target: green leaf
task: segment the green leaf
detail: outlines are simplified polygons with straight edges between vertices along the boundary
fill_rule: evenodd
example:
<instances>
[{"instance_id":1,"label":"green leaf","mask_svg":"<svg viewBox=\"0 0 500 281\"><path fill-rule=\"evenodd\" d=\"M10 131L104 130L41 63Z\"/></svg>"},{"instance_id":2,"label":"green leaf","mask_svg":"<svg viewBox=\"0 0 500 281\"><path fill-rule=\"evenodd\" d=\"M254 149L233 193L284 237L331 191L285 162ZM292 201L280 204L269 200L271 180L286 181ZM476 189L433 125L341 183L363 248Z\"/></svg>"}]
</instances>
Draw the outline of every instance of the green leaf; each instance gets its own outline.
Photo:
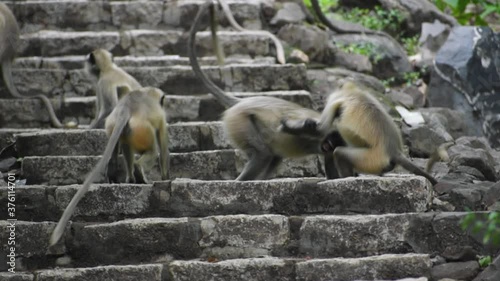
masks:
<instances>
[{"instance_id":1,"label":"green leaf","mask_svg":"<svg viewBox=\"0 0 500 281\"><path fill-rule=\"evenodd\" d=\"M479 16L479 17L483 19L489 15L490 14L496 11L498 12L497 9L499 8L493 5L487 5L485 9Z\"/></svg>"},{"instance_id":2,"label":"green leaf","mask_svg":"<svg viewBox=\"0 0 500 281\"><path fill-rule=\"evenodd\" d=\"M489 266L491 264L492 260L491 256L488 256L481 258L479 261L480 266L483 268Z\"/></svg>"}]
</instances>

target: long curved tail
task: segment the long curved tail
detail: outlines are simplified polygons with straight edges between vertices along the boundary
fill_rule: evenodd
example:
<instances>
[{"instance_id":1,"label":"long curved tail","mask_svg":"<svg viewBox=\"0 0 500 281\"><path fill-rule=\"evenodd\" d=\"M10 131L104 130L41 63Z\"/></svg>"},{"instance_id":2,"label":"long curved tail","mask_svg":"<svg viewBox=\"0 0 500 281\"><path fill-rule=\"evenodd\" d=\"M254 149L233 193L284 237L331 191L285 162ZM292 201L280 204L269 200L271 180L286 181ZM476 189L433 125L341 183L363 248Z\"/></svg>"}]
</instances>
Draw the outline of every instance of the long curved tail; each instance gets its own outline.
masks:
<instances>
[{"instance_id":1,"label":"long curved tail","mask_svg":"<svg viewBox=\"0 0 500 281\"><path fill-rule=\"evenodd\" d=\"M206 13L208 7L214 4L209 0L200 7L190 30L189 38L188 43L188 52L191 66L194 72L198 78L202 81L205 86L219 101L222 104L227 108L231 107L240 101L238 99L228 95L207 77L205 73L202 71L197 59L196 49L195 44L196 34L199 28L200 22L201 17Z\"/></svg>"},{"instance_id":2,"label":"long curved tail","mask_svg":"<svg viewBox=\"0 0 500 281\"><path fill-rule=\"evenodd\" d=\"M228 4L227 5L226 0L218 0L219 4L220 4L225 15L231 26L237 30L242 32L246 32L255 35L263 35L268 37L272 40L276 47L277 59L280 64L284 64L286 63L283 45L279 39L275 35L270 32L266 30L249 30L244 28L238 24L233 15Z\"/></svg>"},{"instance_id":3,"label":"long curved tail","mask_svg":"<svg viewBox=\"0 0 500 281\"><path fill-rule=\"evenodd\" d=\"M76 127L76 124L70 123L66 124L62 124L56 115L52 105L49 99L44 95L40 94L32 96L24 96L19 93L17 89L13 83L12 74L12 62L9 60L7 60L2 63L2 74L4 82L8 90L12 96L19 99L32 98L37 98L41 100L44 104L48 111L51 122L54 127L59 128L72 128Z\"/></svg>"},{"instance_id":4,"label":"long curved tail","mask_svg":"<svg viewBox=\"0 0 500 281\"><path fill-rule=\"evenodd\" d=\"M87 177L83 185L74 196L66 208L61 217L50 238L49 247L53 246L59 241L63 234L66 226L69 220L73 214L79 201L80 201L88 190L91 184L95 181L102 171L104 171L111 158L114 149L118 143L120 135L121 135L130 118L130 113L127 109L118 114L121 116L119 123L116 124L105 148L103 155L97 164Z\"/></svg>"},{"instance_id":5,"label":"long curved tail","mask_svg":"<svg viewBox=\"0 0 500 281\"><path fill-rule=\"evenodd\" d=\"M421 169L414 164L408 159L402 155L399 155L393 158L394 161L405 169L417 175L422 176L426 178L430 181L432 185L436 185L438 183L436 179L431 175L425 171Z\"/></svg>"}]
</instances>

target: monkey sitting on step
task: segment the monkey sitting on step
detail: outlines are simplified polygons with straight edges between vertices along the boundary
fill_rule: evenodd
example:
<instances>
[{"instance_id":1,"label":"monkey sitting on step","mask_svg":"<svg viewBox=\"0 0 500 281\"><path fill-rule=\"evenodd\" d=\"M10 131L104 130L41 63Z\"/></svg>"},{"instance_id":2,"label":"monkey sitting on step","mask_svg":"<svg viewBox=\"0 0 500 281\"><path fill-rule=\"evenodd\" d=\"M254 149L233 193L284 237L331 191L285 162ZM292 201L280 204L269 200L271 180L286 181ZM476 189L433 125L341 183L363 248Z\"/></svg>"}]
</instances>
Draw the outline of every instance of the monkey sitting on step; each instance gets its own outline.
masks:
<instances>
[{"instance_id":1,"label":"monkey sitting on step","mask_svg":"<svg viewBox=\"0 0 500 281\"><path fill-rule=\"evenodd\" d=\"M141 88L140 84L136 79L114 64L112 54L106 50L102 49L96 49L88 55L85 67L89 73L98 78L98 81L96 87L96 106L97 114L95 118L91 123L89 127L90 129L99 128L103 128L105 119L111 112L122 97L117 91L121 87L126 87L130 91L136 90Z\"/></svg>"},{"instance_id":2,"label":"monkey sitting on step","mask_svg":"<svg viewBox=\"0 0 500 281\"><path fill-rule=\"evenodd\" d=\"M50 246L56 244L62 236L67 223L74 212L77 204L88 190L90 186L106 168L108 165L116 165L118 156L118 143L120 143L126 162L126 183L136 183L139 179L135 177L136 167L141 178L145 180L143 173L143 165L149 170L158 156L157 151L159 145L161 178L166 181L169 177L169 164L170 160L168 148L168 134L166 126L166 114L162 106L166 95L160 90L155 88L147 87L129 93L121 99L106 120L105 127L109 139L101 159L87 177L82 187L78 190L65 210L50 238ZM108 167L108 177L116 177L117 167ZM134 156L135 153L143 154L136 163Z\"/></svg>"},{"instance_id":3,"label":"monkey sitting on step","mask_svg":"<svg viewBox=\"0 0 500 281\"><path fill-rule=\"evenodd\" d=\"M394 169L396 164L415 174L426 177L434 186L439 182L427 172L419 168L403 155L403 143L400 131L389 115L378 101L366 91L352 81L346 81L342 87L330 95L326 105L319 119L309 118L300 120L288 118L284 118L280 127L280 131L295 135L308 135L320 138L333 132L337 131L348 146L336 147L333 152L333 157L340 177L346 177L353 176L355 172L381 175ZM443 146L438 149L441 155L442 149L446 150L447 146ZM436 161L435 158L429 161ZM433 162L428 167L432 167Z\"/></svg>"}]
</instances>

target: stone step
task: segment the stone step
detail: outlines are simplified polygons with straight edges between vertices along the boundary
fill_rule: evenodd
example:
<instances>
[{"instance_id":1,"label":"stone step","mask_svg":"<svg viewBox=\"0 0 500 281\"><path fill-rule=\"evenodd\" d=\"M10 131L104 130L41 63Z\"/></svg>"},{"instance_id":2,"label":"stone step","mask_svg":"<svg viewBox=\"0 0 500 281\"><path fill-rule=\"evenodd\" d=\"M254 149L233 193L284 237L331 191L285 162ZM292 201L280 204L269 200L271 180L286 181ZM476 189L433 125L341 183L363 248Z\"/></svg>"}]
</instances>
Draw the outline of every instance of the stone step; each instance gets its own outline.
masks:
<instances>
[{"instance_id":1,"label":"stone step","mask_svg":"<svg viewBox=\"0 0 500 281\"><path fill-rule=\"evenodd\" d=\"M189 121L212 121L219 120L225 108L211 95L185 96L175 95L167 95L165 106L167 113L168 122L172 124L176 122ZM44 128L51 127L50 120L46 108L39 99L0 99L0 128ZM75 121L79 124L84 125L88 125L95 116L95 96L90 97L69 97L65 99L64 104L54 98L52 103L57 116L64 122L71 121ZM305 107L309 108L313 107L311 96L309 92L300 90L294 91L285 91L251 92L246 93L240 92L228 93L242 98L256 96L270 96L280 98L297 103ZM0 129L0 137L3 133L2 129Z\"/></svg>"},{"instance_id":2,"label":"stone step","mask_svg":"<svg viewBox=\"0 0 500 281\"><path fill-rule=\"evenodd\" d=\"M210 216L198 218L152 218L126 219L111 223L71 223L66 230L65 235L59 244L47 254L48 240L56 222L30 222L18 220L15 224L16 241L30 241L18 244L15 250L20 263L31 269L45 268L54 265L56 258L66 254L71 260L71 265L75 267L120 264L148 263L171 259L199 259L224 260L238 258L248 258L266 256L303 258L333 258L337 257L354 258L385 254L397 254L414 253L438 255L448 250L462 251L470 248L480 254L485 254L489 251L466 231L462 230L459 223L467 213L408 213L406 214L362 215L341 216L337 215L320 215L293 217L272 214L258 215L236 215ZM9 231L1 231L0 238L4 241L8 240ZM7 229L8 221L0 221L0 228Z\"/></svg>"},{"instance_id":3,"label":"stone step","mask_svg":"<svg viewBox=\"0 0 500 281\"><path fill-rule=\"evenodd\" d=\"M64 69L68 70L73 69L82 69L87 58L86 56L61 56L59 57L20 57L15 59L13 66L16 69ZM121 67L159 67L183 65L188 66L190 65L188 58L175 55L165 55L163 56L119 56L113 58L114 63ZM257 57L253 59L248 56L240 55L234 55L225 58L225 64L275 64L275 58L271 57ZM218 63L215 57L200 57L199 61L201 65L209 65L216 66Z\"/></svg>"},{"instance_id":4,"label":"stone step","mask_svg":"<svg viewBox=\"0 0 500 281\"><path fill-rule=\"evenodd\" d=\"M92 187L78 206L73 221L112 221L118 219L135 217L199 217L215 215L240 214L283 214L290 215L313 214L372 214L418 212L428 211L431 203L431 189L425 178L413 176L392 176L382 177L368 176L327 181L322 178L280 179L244 182L234 181L206 181L186 179L176 179L172 181L158 182L148 185L116 184L97 184ZM19 187L16 191L17 204L24 207L17 209L16 216L20 220L43 221L57 221L80 185L58 186L60 187L35 185ZM0 187L0 204L7 206L7 187ZM0 219L8 219L6 212L1 212Z\"/></svg>"},{"instance_id":5,"label":"stone step","mask_svg":"<svg viewBox=\"0 0 500 281\"><path fill-rule=\"evenodd\" d=\"M75 278L88 281L116 280L125 281L139 280L158 281L182 281L205 280L230 281L294 281L298 280L309 281L321 281L340 280L345 281L366 280L380 280L384 279L398 281L393 278L405 278L400 281L427 281L431 271L432 263L428 255L416 254L388 254L363 258L303 259L275 258L271 257L238 259L214 262L199 260L174 260L167 264L116 265L81 268L53 269L41 270L30 273L0 273L1 280L10 281L18 280L29 281L76 280ZM422 279L406 278L423 275Z\"/></svg>"},{"instance_id":6,"label":"stone step","mask_svg":"<svg viewBox=\"0 0 500 281\"><path fill-rule=\"evenodd\" d=\"M302 65L236 64L234 65L227 65L220 68L215 66L207 66L203 67L210 79L228 92L256 92L286 90L300 90L307 89L307 80L306 67ZM82 69L69 70L57 69L14 69L13 74L13 80L20 93L26 95L43 94L52 97L64 94L68 96L95 96L95 80L89 73ZM158 87L170 95L192 95L209 93L194 74L190 66L171 66L169 67L128 67L122 68L139 81L144 86ZM5 88L0 88L0 97L6 97L10 96Z\"/></svg>"},{"instance_id":7,"label":"stone step","mask_svg":"<svg viewBox=\"0 0 500 281\"><path fill-rule=\"evenodd\" d=\"M198 10L203 1L198 0L156 1L108 1L70 0L51 0L17 1L4 1L12 10L18 21L22 32L32 32L44 29L61 30L87 30L91 31L108 30L122 30L138 28L157 29L179 29L188 30ZM244 27L250 29L262 29L261 16L261 2L270 2L272 1L254 0L228 0L227 2L237 21ZM219 23L224 27L228 26L228 22L222 14L218 12L219 18ZM205 22L203 28L207 27Z\"/></svg>"},{"instance_id":8,"label":"stone step","mask_svg":"<svg viewBox=\"0 0 500 281\"><path fill-rule=\"evenodd\" d=\"M33 132L23 133L16 135L16 147L20 157L33 156L68 156L101 155L105 149L108 139L104 129L96 129L92 130L84 129L67 130L61 129L50 129ZM227 149L232 148L228 141L224 136L222 122L182 122L168 125L169 143L169 150L172 152L184 152ZM58 143L56 150L53 146L53 143Z\"/></svg>"},{"instance_id":9,"label":"stone step","mask_svg":"<svg viewBox=\"0 0 500 281\"><path fill-rule=\"evenodd\" d=\"M188 37L186 32L171 30L159 30L137 29L136 30L114 31L64 31L44 30L32 33L21 35L18 54L19 57L39 56L48 57L74 55L86 55L92 51L98 46L108 50L116 55L152 56L163 55L176 55L187 56L187 45ZM218 35L225 54L230 55L239 54L257 56L273 56L270 45L274 46L268 36L253 34L249 32L229 31L219 31ZM207 31L197 33L196 47L198 56L213 55L211 34Z\"/></svg>"},{"instance_id":10,"label":"stone step","mask_svg":"<svg viewBox=\"0 0 500 281\"><path fill-rule=\"evenodd\" d=\"M246 161L242 153L231 149L232 150L217 150L182 153L171 153L170 170L170 174L172 178L186 178L210 180L231 180L236 178L241 171ZM23 158L22 163L22 178L26 179L29 185L37 184L64 185L82 183L87 175L97 163L101 156L32 156ZM276 177L323 177L323 171L319 156L312 155L307 157L296 159L286 159L283 164L278 168ZM156 166L146 172L146 175L149 180L160 180L159 168ZM105 182L105 178L103 174L98 177L96 183L101 183ZM120 167L119 172L124 175L124 167ZM120 181L124 182L124 176L119 178Z\"/></svg>"}]
</instances>

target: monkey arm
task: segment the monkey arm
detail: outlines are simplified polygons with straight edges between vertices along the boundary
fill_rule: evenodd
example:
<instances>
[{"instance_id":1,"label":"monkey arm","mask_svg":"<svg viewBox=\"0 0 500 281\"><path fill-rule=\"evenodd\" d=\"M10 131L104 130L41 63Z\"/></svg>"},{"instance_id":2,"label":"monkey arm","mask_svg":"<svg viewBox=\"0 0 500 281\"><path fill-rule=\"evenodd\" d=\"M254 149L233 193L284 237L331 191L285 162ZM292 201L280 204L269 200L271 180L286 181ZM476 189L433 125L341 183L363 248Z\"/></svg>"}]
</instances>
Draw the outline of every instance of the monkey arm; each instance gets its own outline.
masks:
<instances>
[{"instance_id":1,"label":"monkey arm","mask_svg":"<svg viewBox=\"0 0 500 281\"><path fill-rule=\"evenodd\" d=\"M318 130L317 125L318 124L316 120L310 118L304 119L294 120L285 118L281 120L281 124L277 130L290 134L295 135L306 135L316 137L321 137L322 133Z\"/></svg>"}]
</instances>

